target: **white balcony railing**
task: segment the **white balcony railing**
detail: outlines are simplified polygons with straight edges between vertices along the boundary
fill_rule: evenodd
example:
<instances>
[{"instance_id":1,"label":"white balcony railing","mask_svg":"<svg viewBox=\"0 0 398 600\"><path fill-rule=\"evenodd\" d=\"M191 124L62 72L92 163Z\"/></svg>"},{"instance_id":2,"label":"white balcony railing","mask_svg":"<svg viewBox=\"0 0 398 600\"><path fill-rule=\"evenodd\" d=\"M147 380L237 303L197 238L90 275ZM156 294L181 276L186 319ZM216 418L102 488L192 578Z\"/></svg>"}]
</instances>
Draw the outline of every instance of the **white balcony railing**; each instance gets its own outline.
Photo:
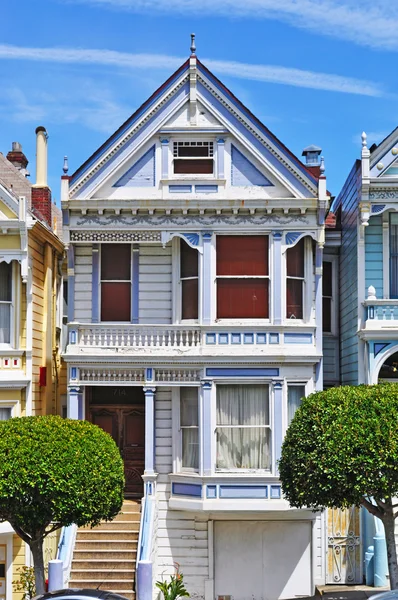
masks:
<instances>
[{"instance_id":1,"label":"white balcony railing","mask_svg":"<svg viewBox=\"0 0 398 600\"><path fill-rule=\"evenodd\" d=\"M368 289L368 297L363 303L365 310L365 325L364 330L369 329L373 330L383 328L398 327L398 299L379 299L376 297L375 288L371 285Z\"/></svg>"},{"instance_id":2,"label":"white balcony railing","mask_svg":"<svg viewBox=\"0 0 398 600\"><path fill-rule=\"evenodd\" d=\"M80 347L101 348L116 348L127 347L145 349L153 349L157 348L168 349L193 348L201 345L201 332L199 328L195 326L166 326L158 325L154 326L134 325L119 326L115 324L108 326L94 324L86 325L79 324L75 326L71 325L70 328L69 343Z\"/></svg>"}]
</instances>

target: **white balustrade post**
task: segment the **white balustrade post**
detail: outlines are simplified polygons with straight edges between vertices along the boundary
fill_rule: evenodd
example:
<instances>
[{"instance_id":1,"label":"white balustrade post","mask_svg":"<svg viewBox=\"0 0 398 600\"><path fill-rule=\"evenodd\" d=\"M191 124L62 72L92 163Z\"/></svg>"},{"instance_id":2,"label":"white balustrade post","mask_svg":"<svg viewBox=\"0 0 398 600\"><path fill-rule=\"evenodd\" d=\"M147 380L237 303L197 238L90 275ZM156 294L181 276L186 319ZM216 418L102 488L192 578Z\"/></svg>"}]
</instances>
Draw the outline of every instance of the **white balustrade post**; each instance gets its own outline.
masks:
<instances>
[{"instance_id":1,"label":"white balustrade post","mask_svg":"<svg viewBox=\"0 0 398 600\"><path fill-rule=\"evenodd\" d=\"M213 236L212 232L205 232L203 235L203 258L202 263L203 267L202 272L202 290L203 294L202 309L202 324L210 324L212 320L212 304L214 283L213 270L213 259L212 261L213 251L212 240Z\"/></svg>"},{"instance_id":2,"label":"white balustrade post","mask_svg":"<svg viewBox=\"0 0 398 600\"><path fill-rule=\"evenodd\" d=\"M145 401L145 468L144 475L153 475L155 472L154 468L155 466L155 399L156 387L144 387Z\"/></svg>"}]
</instances>

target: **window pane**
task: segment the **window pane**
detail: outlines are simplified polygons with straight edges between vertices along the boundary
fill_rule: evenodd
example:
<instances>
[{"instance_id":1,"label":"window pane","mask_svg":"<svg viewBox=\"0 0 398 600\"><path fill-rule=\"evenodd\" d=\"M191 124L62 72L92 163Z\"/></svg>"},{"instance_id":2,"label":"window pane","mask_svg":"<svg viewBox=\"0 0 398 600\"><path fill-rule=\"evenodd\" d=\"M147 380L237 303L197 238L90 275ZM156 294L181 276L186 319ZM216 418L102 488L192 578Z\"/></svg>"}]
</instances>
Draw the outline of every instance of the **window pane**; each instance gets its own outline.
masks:
<instances>
[{"instance_id":1,"label":"window pane","mask_svg":"<svg viewBox=\"0 0 398 600\"><path fill-rule=\"evenodd\" d=\"M209 146L179 146L178 149L178 157L209 157Z\"/></svg>"},{"instance_id":2,"label":"window pane","mask_svg":"<svg viewBox=\"0 0 398 600\"><path fill-rule=\"evenodd\" d=\"M11 284L12 280L12 265L4 262L0 262L0 301L11 301L12 288Z\"/></svg>"},{"instance_id":3,"label":"window pane","mask_svg":"<svg viewBox=\"0 0 398 600\"><path fill-rule=\"evenodd\" d=\"M268 386L262 385L219 385L217 388L217 426L222 425L269 425L269 393Z\"/></svg>"},{"instance_id":4,"label":"window pane","mask_svg":"<svg viewBox=\"0 0 398 600\"><path fill-rule=\"evenodd\" d=\"M194 388L182 387L180 390L180 426L198 426L198 389Z\"/></svg>"},{"instance_id":5,"label":"window pane","mask_svg":"<svg viewBox=\"0 0 398 600\"><path fill-rule=\"evenodd\" d=\"M131 283L101 283L101 321L131 321Z\"/></svg>"},{"instance_id":6,"label":"window pane","mask_svg":"<svg viewBox=\"0 0 398 600\"><path fill-rule=\"evenodd\" d=\"M198 319L198 279L189 279L181 281L182 291L182 310L181 319Z\"/></svg>"},{"instance_id":7,"label":"window pane","mask_svg":"<svg viewBox=\"0 0 398 600\"><path fill-rule=\"evenodd\" d=\"M119 280L128 281L131 277L131 244L101 244L101 280Z\"/></svg>"},{"instance_id":8,"label":"window pane","mask_svg":"<svg viewBox=\"0 0 398 600\"><path fill-rule=\"evenodd\" d=\"M287 279L287 318L303 319L303 281L294 279Z\"/></svg>"},{"instance_id":9,"label":"window pane","mask_svg":"<svg viewBox=\"0 0 398 600\"><path fill-rule=\"evenodd\" d=\"M198 276L198 251L188 245L185 241L181 239L180 241L181 263L181 278Z\"/></svg>"},{"instance_id":10,"label":"window pane","mask_svg":"<svg viewBox=\"0 0 398 600\"><path fill-rule=\"evenodd\" d=\"M213 159L194 159L190 160L178 159L174 159L174 174L213 174Z\"/></svg>"},{"instance_id":11,"label":"window pane","mask_svg":"<svg viewBox=\"0 0 398 600\"><path fill-rule=\"evenodd\" d=\"M10 419L11 417L11 407L7 407L5 408L0 408L0 421L4 421Z\"/></svg>"},{"instance_id":12,"label":"window pane","mask_svg":"<svg viewBox=\"0 0 398 600\"><path fill-rule=\"evenodd\" d=\"M0 304L0 343L10 343L10 326L11 304Z\"/></svg>"},{"instance_id":13,"label":"window pane","mask_svg":"<svg viewBox=\"0 0 398 600\"><path fill-rule=\"evenodd\" d=\"M269 306L268 293L269 283L267 279L219 279L217 282L217 318L268 318L269 314Z\"/></svg>"},{"instance_id":14,"label":"window pane","mask_svg":"<svg viewBox=\"0 0 398 600\"><path fill-rule=\"evenodd\" d=\"M323 299L323 331L328 333L329 332L330 333L332 329L331 326L331 302L332 302L331 298L325 297Z\"/></svg>"},{"instance_id":15,"label":"window pane","mask_svg":"<svg viewBox=\"0 0 398 600\"><path fill-rule=\"evenodd\" d=\"M197 470L199 466L199 453L198 432L198 428L192 429L182 429L182 467L187 468L195 469Z\"/></svg>"},{"instance_id":16,"label":"window pane","mask_svg":"<svg viewBox=\"0 0 398 600\"><path fill-rule=\"evenodd\" d=\"M217 275L229 276L238 275L248 276L253 275L260 276L264 276L268 275L268 236L220 236L217 236Z\"/></svg>"},{"instance_id":17,"label":"window pane","mask_svg":"<svg viewBox=\"0 0 398 600\"><path fill-rule=\"evenodd\" d=\"M223 468L230 469L234 468L255 469L270 469L271 463L270 430L267 428L223 428L217 428L217 468Z\"/></svg>"},{"instance_id":18,"label":"window pane","mask_svg":"<svg viewBox=\"0 0 398 600\"><path fill-rule=\"evenodd\" d=\"M305 386L288 386L288 425L290 425L296 411L301 404L301 400L305 395Z\"/></svg>"},{"instance_id":19,"label":"window pane","mask_svg":"<svg viewBox=\"0 0 398 600\"><path fill-rule=\"evenodd\" d=\"M322 279L323 291L323 295L326 296L332 297L332 263L328 261L324 261L326 262L323 262L323 272Z\"/></svg>"},{"instance_id":20,"label":"window pane","mask_svg":"<svg viewBox=\"0 0 398 600\"><path fill-rule=\"evenodd\" d=\"M304 237L293 247L288 249L286 253L287 259L287 275L294 277L304 277Z\"/></svg>"}]
</instances>

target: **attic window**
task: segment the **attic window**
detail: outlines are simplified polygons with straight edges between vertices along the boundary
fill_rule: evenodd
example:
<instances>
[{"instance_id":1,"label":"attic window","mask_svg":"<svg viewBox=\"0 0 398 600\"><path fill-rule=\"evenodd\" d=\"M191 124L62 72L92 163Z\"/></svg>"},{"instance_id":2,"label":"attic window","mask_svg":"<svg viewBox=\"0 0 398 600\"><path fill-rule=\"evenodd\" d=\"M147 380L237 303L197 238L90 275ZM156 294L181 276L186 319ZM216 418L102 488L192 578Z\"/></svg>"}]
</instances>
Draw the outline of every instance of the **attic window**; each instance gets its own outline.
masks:
<instances>
[{"instance_id":1,"label":"attic window","mask_svg":"<svg viewBox=\"0 0 398 600\"><path fill-rule=\"evenodd\" d=\"M207 141L179 141L173 143L173 156L174 174L213 174L214 170L213 149L213 142Z\"/></svg>"}]
</instances>

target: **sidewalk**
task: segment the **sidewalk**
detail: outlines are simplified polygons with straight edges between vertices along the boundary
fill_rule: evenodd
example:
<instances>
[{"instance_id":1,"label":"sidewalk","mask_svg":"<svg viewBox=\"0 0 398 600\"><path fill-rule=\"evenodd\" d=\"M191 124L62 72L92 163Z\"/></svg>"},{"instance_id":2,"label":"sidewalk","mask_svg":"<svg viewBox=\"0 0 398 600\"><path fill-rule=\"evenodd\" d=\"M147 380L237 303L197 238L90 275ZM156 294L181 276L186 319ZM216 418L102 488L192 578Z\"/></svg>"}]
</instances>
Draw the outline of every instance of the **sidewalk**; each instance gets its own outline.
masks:
<instances>
[{"instance_id":1,"label":"sidewalk","mask_svg":"<svg viewBox=\"0 0 398 600\"><path fill-rule=\"evenodd\" d=\"M343 585L329 585L325 586L317 586L317 592L315 598L321 598L321 600L366 600L371 596L385 591L389 591L390 587L389 586L381 588L370 587L365 585L355 585L351 586Z\"/></svg>"}]
</instances>

